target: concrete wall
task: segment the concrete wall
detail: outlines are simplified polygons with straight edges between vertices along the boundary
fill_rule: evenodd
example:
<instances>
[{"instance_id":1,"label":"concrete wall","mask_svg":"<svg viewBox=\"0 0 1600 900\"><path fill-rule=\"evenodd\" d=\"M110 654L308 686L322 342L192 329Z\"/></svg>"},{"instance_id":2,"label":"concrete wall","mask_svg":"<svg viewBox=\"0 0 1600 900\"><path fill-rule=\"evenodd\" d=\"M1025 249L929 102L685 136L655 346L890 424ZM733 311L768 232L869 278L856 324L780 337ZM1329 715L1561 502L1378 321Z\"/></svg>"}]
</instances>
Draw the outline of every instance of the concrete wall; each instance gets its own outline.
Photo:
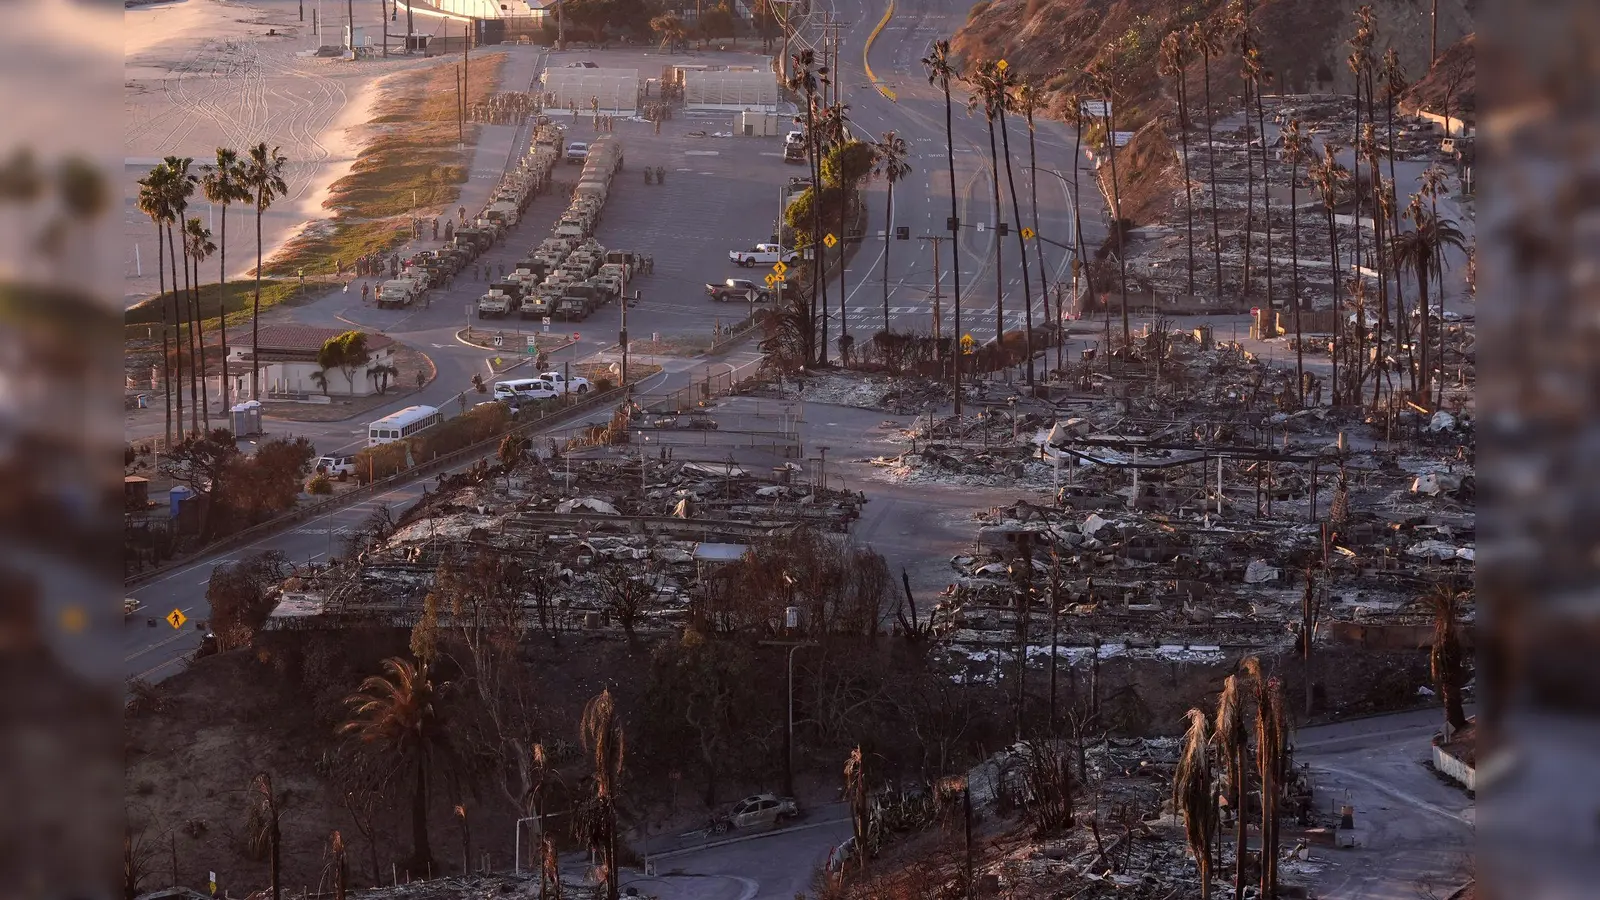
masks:
<instances>
[{"instance_id":1,"label":"concrete wall","mask_svg":"<svg viewBox=\"0 0 1600 900\"><path fill-rule=\"evenodd\" d=\"M1432 749L1434 766L1437 770L1465 786L1467 790L1475 791L1475 767L1469 765L1444 751L1440 746L1434 745Z\"/></svg>"}]
</instances>

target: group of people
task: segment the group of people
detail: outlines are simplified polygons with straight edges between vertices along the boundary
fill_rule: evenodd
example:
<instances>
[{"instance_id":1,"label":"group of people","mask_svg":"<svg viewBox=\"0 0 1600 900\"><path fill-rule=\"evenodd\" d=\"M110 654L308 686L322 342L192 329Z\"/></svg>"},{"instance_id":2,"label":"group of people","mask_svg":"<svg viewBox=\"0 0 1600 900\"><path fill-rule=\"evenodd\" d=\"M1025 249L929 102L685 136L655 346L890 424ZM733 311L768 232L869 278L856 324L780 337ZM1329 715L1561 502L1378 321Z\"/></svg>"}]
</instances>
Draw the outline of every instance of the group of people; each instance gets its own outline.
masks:
<instances>
[{"instance_id":1,"label":"group of people","mask_svg":"<svg viewBox=\"0 0 1600 900\"><path fill-rule=\"evenodd\" d=\"M490 96L487 100L472 104L469 110L469 121L486 124L503 125L512 125L520 123L528 117L542 112L545 99L551 96L548 92L541 97L529 92L501 92Z\"/></svg>"},{"instance_id":2,"label":"group of people","mask_svg":"<svg viewBox=\"0 0 1600 900\"><path fill-rule=\"evenodd\" d=\"M384 274L385 260L382 254L375 253L357 258L355 265L355 274L359 277L365 277L380 276ZM400 259L397 253L389 258L387 267L392 275L398 273Z\"/></svg>"}]
</instances>

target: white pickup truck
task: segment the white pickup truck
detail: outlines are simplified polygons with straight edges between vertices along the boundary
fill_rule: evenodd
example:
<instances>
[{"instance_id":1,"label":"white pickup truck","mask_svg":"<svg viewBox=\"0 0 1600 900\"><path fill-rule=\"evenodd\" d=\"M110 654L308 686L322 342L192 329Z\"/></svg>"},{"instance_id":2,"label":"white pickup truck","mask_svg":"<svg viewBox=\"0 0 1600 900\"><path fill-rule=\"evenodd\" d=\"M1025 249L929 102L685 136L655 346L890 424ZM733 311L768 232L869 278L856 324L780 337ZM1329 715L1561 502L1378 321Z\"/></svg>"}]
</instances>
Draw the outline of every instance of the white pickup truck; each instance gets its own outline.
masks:
<instances>
[{"instance_id":1,"label":"white pickup truck","mask_svg":"<svg viewBox=\"0 0 1600 900\"><path fill-rule=\"evenodd\" d=\"M780 261L792 265L800 259L800 255L797 251L784 249L780 244L766 243L758 243L752 249L729 251L730 261L746 268L759 264L771 265Z\"/></svg>"},{"instance_id":2,"label":"white pickup truck","mask_svg":"<svg viewBox=\"0 0 1600 900\"><path fill-rule=\"evenodd\" d=\"M579 377L574 377L569 380L565 378L562 372L553 371L539 374L539 378L550 383L556 390L562 393L569 393L586 394L590 389L591 385L587 378Z\"/></svg>"}]
</instances>

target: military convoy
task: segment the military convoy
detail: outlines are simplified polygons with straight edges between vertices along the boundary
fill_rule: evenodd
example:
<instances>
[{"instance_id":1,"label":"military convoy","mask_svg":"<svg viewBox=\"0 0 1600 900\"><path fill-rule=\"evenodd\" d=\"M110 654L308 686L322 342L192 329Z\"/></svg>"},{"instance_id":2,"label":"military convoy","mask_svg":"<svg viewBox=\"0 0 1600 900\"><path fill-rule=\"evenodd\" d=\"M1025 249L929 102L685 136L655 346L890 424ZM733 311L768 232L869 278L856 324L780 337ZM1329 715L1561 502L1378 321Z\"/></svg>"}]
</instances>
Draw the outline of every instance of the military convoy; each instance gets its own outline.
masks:
<instances>
[{"instance_id":1,"label":"military convoy","mask_svg":"<svg viewBox=\"0 0 1600 900\"><path fill-rule=\"evenodd\" d=\"M606 199L617 173L624 167L624 155L620 142L605 134L589 145L583 159L583 170L569 206L556 223L550 236L531 248L514 270L479 299L478 312L481 318L503 317L515 311L523 319L581 320L623 293L629 280L638 273L643 259L631 252L606 249L595 238ZM552 167L564 154L564 138L560 129L541 120L536 128L530 152Z\"/></svg>"}]
</instances>

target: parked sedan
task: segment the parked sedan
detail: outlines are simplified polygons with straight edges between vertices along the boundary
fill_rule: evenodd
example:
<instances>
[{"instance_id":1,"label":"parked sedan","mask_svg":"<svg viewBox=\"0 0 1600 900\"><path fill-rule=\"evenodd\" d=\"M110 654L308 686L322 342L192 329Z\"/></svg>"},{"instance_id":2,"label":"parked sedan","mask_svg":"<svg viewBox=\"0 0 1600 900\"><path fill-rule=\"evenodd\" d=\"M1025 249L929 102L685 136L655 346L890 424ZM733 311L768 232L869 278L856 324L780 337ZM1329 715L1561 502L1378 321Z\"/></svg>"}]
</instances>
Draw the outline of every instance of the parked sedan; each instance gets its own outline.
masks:
<instances>
[{"instance_id":1,"label":"parked sedan","mask_svg":"<svg viewBox=\"0 0 1600 900\"><path fill-rule=\"evenodd\" d=\"M750 796L734 804L728 818L732 825L737 828L749 828L774 825L781 821L798 815L798 809L794 798L779 797L771 793Z\"/></svg>"}]
</instances>

